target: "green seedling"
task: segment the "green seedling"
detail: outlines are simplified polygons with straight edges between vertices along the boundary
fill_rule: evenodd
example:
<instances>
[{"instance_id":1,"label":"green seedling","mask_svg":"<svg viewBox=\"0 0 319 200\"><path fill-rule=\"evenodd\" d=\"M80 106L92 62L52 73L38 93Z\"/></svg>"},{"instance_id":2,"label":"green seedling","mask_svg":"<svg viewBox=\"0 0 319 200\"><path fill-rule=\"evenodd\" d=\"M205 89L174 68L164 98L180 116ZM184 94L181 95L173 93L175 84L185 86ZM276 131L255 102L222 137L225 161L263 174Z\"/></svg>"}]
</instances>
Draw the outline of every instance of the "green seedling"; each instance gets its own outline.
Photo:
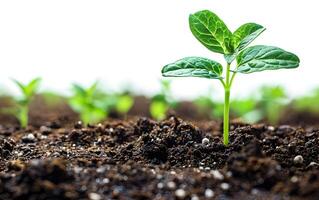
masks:
<instances>
[{"instance_id":1,"label":"green seedling","mask_svg":"<svg viewBox=\"0 0 319 200\"><path fill-rule=\"evenodd\" d=\"M29 106L32 100L36 94L39 88L41 80L40 78L38 78L31 80L28 84L24 84L16 80L12 80L17 86L19 88L22 95L16 99L16 101L17 107L11 110L11 112L15 115L19 122L22 128L26 128L28 124L28 120Z\"/></svg>"},{"instance_id":2,"label":"green seedling","mask_svg":"<svg viewBox=\"0 0 319 200\"><path fill-rule=\"evenodd\" d=\"M165 118L168 110L171 108L175 108L177 105L177 103L172 99L171 86L171 82L167 80L162 80L161 83L161 88L160 92L151 99L150 109L150 113L153 118L157 120L161 120Z\"/></svg>"},{"instance_id":3,"label":"green seedling","mask_svg":"<svg viewBox=\"0 0 319 200\"><path fill-rule=\"evenodd\" d=\"M239 73L247 74L267 70L271 70L297 68L300 62L299 58L294 54L277 47L261 45L247 47L250 43L260 35L265 29L264 27L255 23L248 23L241 26L233 33L229 30L225 24L217 15L210 11L206 10L189 15L189 23L191 31L200 43L213 52L223 54L227 65L224 70L220 63L206 58L198 57L186 57L163 67L162 71L162 75L166 77L196 77L212 79L218 79L224 88L224 107L223 140L224 145L229 145L229 121L230 99L230 92L236 74ZM236 60L236 65L232 67L233 60Z\"/></svg>"},{"instance_id":4,"label":"green seedling","mask_svg":"<svg viewBox=\"0 0 319 200\"><path fill-rule=\"evenodd\" d=\"M125 116L132 107L134 103L134 99L133 98L130 94L126 92L127 93L117 94L116 94L114 99L115 99L114 105L111 105L112 109L111 107L112 110L114 106L116 111L116 112Z\"/></svg>"},{"instance_id":5,"label":"green seedling","mask_svg":"<svg viewBox=\"0 0 319 200\"><path fill-rule=\"evenodd\" d=\"M87 88L83 87L82 86L77 84L73 84L72 90L73 94L70 99L69 103L73 110L74 110L80 114L80 117L84 124L96 123L107 117L108 114L107 109L107 102L103 100L105 99L105 95L101 92L97 89L98 83L99 82L95 82L94 84Z\"/></svg>"}]
</instances>

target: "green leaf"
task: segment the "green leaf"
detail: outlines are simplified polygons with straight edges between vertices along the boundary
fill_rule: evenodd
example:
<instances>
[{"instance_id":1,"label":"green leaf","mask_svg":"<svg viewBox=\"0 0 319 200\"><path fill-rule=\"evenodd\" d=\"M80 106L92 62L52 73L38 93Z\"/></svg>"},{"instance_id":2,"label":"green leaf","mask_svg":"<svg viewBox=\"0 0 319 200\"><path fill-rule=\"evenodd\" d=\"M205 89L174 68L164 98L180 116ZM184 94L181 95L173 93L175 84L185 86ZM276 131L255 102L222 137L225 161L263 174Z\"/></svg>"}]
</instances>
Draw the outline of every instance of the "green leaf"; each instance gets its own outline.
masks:
<instances>
[{"instance_id":1,"label":"green leaf","mask_svg":"<svg viewBox=\"0 0 319 200\"><path fill-rule=\"evenodd\" d=\"M166 116L166 114L169 108L168 104L164 103L166 102L160 101L153 101L150 106L150 113L153 118L157 120L161 120L165 118Z\"/></svg>"},{"instance_id":2,"label":"green leaf","mask_svg":"<svg viewBox=\"0 0 319 200\"><path fill-rule=\"evenodd\" d=\"M12 80L19 88L23 94L25 100L29 101L32 97L37 91L39 87L41 80L41 78L35 78L27 84L25 86L22 82L16 81L18 80L12 79Z\"/></svg>"},{"instance_id":3,"label":"green leaf","mask_svg":"<svg viewBox=\"0 0 319 200\"><path fill-rule=\"evenodd\" d=\"M233 53L232 38L232 34L225 24L217 15L212 12L207 10L203 10L189 16L189 23L191 31L196 38L206 47L211 51L223 54L229 54Z\"/></svg>"},{"instance_id":4,"label":"green leaf","mask_svg":"<svg viewBox=\"0 0 319 200\"><path fill-rule=\"evenodd\" d=\"M76 84L72 84L72 89L75 94L75 96L86 96L86 92L87 93L85 88L80 85Z\"/></svg>"},{"instance_id":5,"label":"green leaf","mask_svg":"<svg viewBox=\"0 0 319 200\"><path fill-rule=\"evenodd\" d=\"M234 48L238 50L238 52L245 48L246 47L254 40L264 31L266 30L264 27L258 24L252 23L246 23L238 28L233 34L233 36Z\"/></svg>"},{"instance_id":6,"label":"green leaf","mask_svg":"<svg viewBox=\"0 0 319 200\"><path fill-rule=\"evenodd\" d=\"M117 102L116 106L116 110L120 113L125 114L130 110L134 103L134 99L131 96L127 95L122 95L124 96L120 96Z\"/></svg>"},{"instance_id":7,"label":"green leaf","mask_svg":"<svg viewBox=\"0 0 319 200\"><path fill-rule=\"evenodd\" d=\"M298 57L294 54L286 51L277 47L259 45L257 46L253 46L246 49L241 52L237 57L237 61L238 67L234 72L247 73L245 74L256 72L267 70L275 70L285 68L285 69L296 68L299 66L300 61Z\"/></svg>"},{"instance_id":8,"label":"green leaf","mask_svg":"<svg viewBox=\"0 0 319 200\"><path fill-rule=\"evenodd\" d=\"M197 77L213 79L221 79L222 69L222 65L217 62L205 58L197 57L187 57L167 65L163 67L162 71L162 75L165 77Z\"/></svg>"}]
</instances>

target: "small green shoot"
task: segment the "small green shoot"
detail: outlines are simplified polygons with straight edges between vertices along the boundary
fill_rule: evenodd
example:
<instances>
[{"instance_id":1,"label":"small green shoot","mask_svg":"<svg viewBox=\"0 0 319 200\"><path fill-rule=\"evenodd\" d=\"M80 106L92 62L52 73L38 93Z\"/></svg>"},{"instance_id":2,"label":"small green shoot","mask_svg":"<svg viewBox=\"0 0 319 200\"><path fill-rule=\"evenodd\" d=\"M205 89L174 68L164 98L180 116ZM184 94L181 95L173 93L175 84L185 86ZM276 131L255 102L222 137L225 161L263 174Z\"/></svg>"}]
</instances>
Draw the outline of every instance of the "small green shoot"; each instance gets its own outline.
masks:
<instances>
[{"instance_id":1,"label":"small green shoot","mask_svg":"<svg viewBox=\"0 0 319 200\"><path fill-rule=\"evenodd\" d=\"M122 93L124 94L119 94L115 95L116 102L115 103L115 109L119 114L126 115L128 112L132 107L134 103L134 99L133 98L130 94L126 93Z\"/></svg>"},{"instance_id":2,"label":"small green shoot","mask_svg":"<svg viewBox=\"0 0 319 200\"><path fill-rule=\"evenodd\" d=\"M40 78L36 78L32 80L27 84L23 84L23 83L16 80L12 80L17 86L19 88L22 95L16 99L17 107L17 108L12 110L12 112L17 118L22 128L26 128L28 124L28 122L29 106L33 98L36 94L39 88L41 80Z\"/></svg>"},{"instance_id":3,"label":"small green shoot","mask_svg":"<svg viewBox=\"0 0 319 200\"><path fill-rule=\"evenodd\" d=\"M196 77L219 80L224 89L224 107L223 142L226 147L229 143L229 121L230 99L230 92L236 73L246 74L268 70L286 69L297 68L300 62L299 58L294 54L277 47L260 45L248 47L247 46L261 34L265 29L264 27L255 23L247 23L239 27L236 31L232 33L221 19L215 14L208 10L203 10L189 16L189 23L191 31L198 41L211 51L217 53L221 54L225 57L226 64L225 68L218 62L206 58L198 57L186 57L163 67L162 74L165 77ZM236 60L236 65L232 67L233 60ZM223 70L225 74L223 75Z\"/></svg>"},{"instance_id":4,"label":"small green shoot","mask_svg":"<svg viewBox=\"0 0 319 200\"><path fill-rule=\"evenodd\" d=\"M153 118L157 120L161 120L165 118L168 110L170 109L168 108L172 108L176 107L177 103L172 99L171 86L171 82L168 80L161 80L161 89L159 93L152 98L150 106L150 113Z\"/></svg>"},{"instance_id":5,"label":"small green shoot","mask_svg":"<svg viewBox=\"0 0 319 200\"><path fill-rule=\"evenodd\" d=\"M98 82L96 82L87 88L83 87L82 86L77 84L73 84L72 91L73 93L69 101L69 103L73 110L74 110L80 114L81 119L85 125L99 122L103 119L107 117L108 113L107 110L107 106L104 100L104 94L99 91L97 87L98 86Z\"/></svg>"}]
</instances>

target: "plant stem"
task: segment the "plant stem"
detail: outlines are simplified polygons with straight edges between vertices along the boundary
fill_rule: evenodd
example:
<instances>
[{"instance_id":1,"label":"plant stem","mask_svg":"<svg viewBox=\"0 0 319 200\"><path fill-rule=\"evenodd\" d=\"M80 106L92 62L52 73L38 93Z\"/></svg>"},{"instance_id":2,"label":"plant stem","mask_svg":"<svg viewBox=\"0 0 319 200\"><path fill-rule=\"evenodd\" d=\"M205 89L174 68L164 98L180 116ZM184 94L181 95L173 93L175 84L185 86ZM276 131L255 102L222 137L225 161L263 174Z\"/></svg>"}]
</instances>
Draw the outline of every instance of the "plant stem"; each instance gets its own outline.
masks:
<instances>
[{"instance_id":1,"label":"plant stem","mask_svg":"<svg viewBox=\"0 0 319 200\"><path fill-rule=\"evenodd\" d=\"M224 86L224 95L225 93L224 100L224 114L223 131L223 142L226 147L229 143L229 119L230 101L230 90L231 84L233 80L233 76L230 80L230 64L227 64L226 75L226 82Z\"/></svg>"},{"instance_id":2,"label":"plant stem","mask_svg":"<svg viewBox=\"0 0 319 200\"><path fill-rule=\"evenodd\" d=\"M22 128L26 128L28 124L28 112L29 110L27 105L23 106L22 106L18 116L20 124Z\"/></svg>"},{"instance_id":3,"label":"plant stem","mask_svg":"<svg viewBox=\"0 0 319 200\"><path fill-rule=\"evenodd\" d=\"M229 118L230 102L230 92L229 88L226 88L225 91L224 109L224 114L223 131L223 142L226 147L229 143Z\"/></svg>"}]
</instances>

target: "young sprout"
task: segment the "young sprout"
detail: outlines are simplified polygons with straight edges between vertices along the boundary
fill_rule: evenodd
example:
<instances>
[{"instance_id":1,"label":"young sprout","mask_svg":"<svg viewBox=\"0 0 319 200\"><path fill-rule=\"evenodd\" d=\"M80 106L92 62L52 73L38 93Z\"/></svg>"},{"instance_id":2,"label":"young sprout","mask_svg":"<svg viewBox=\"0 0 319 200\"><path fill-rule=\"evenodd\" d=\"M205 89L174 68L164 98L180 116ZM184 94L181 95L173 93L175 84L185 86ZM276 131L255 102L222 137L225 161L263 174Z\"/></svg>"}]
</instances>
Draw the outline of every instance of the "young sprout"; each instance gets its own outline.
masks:
<instances>
[{"instance_id":1,"label":"young sprout","mask_svg":"<svg viewBox=\"0 0 319 200\"><path fill-rule=\"evenodd\" d=\"M171 91L171 82L167 80L161 80L161 91L156 95L152 98L150 106L150 113L153 118L157 120L161 120L165 118L168 110L170 109L168 108L175 108L177 104L174 100L173 102Z\"/></svg>"},{"instance_id":2,"label":"young sprout","mask_svg":"<svg viewBox=\"0 0 319 200\"><path fill-rule=\"evenodd\" d=\"M95 82L94 84L87 88L85 88L77 84L73 84L73 89L72 87L73 94L70 99L69 103L72 108L73 109L80 114L80 117L84 124L96 123L107 117L108 114L107 109L107 102L104 101L105 97L103 93L98 90L97 85L98 87L98 82Z\"/></svg>"},{"instance_id":3,"label":"young sprout","mask_svg":"<svg viewBox=\"0 0 319 200\"><path fill-rule=\"evenodd\" d=\"M221 64L215 61L206 58L198 57L187 57L165 66L162 70L162 75L166 77L198 77L202 78L215 79L219 80L224 88L224 113L223 136L223 141L224 145L229 145L229 121L230 99L230 92L236 74L239 73L247 74L267 70L271 70L295 68L299 66L299 58L294 54L277 47L261 45L246 47L266 29L264 27L255 23L247 23L239 27L236 31L232 33L218 16L212 12L207 10L203 10L189 16L189 23L191 31L200 43L213 52L222 54L226 60L226 64L224 77L222 76L223 68ZM232 68L232 64L235 59L237 64Z\"/></svg>"},{"instance_id":4,"label":"young sprout","mask_svg":"<svg viewBox=\"0 0 319 200\"><path fill-rule=\"evenodd\" d=\"M128 93L122 93L124 94L119 94L115 95L115 106L114 104L115 109L119 114L126 115L128 112L132 107L134 103L134 100L132 96Z\"/></svg>"},{"instance_id":5,"label":"young sprout","mask_svg":"<svg viewBox=\"0 0 319 200\"><path fill-rule=\"evenodd\" d=\"M29 106L31 101L36 94L40 85L41 80L40 78L36 78L32 80L27 84L24 84L16 80L13 80L13 81L17 86L20 89L22 96L16 99L17 107L17 108L12 110L12 111L16 116L19 121L20 125L22 128L26 128L28 124L28 120Z\"/></svg>"}]
</instances>

